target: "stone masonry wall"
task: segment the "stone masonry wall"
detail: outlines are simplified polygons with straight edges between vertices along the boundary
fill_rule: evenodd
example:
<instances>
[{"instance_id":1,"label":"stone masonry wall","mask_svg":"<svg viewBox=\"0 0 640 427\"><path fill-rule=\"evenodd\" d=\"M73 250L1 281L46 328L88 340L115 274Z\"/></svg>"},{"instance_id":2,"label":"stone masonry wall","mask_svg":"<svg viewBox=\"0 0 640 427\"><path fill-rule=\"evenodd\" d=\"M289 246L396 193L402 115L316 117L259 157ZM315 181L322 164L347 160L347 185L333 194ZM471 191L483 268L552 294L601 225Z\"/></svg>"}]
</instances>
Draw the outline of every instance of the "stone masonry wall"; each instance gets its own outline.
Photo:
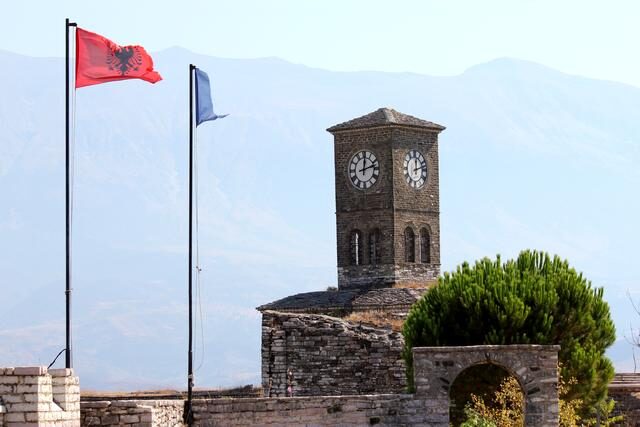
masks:
<instances>
[{"instance_id":1,"label":"stone masonry wall","mask_svg":"<svg viewBox=\"0 0 640 427\"><path fill-rule=\"evenodd\" d=\"M48 370L44 367L31 367L0 368L0 426L7 427L45 426L52 427L75 427L80 425L80 404L79 381L71 369L56 369Z\"/></svg>"},{"instance_id":2,"label":"stone masonry wall","mask_svg":"<svg viewBox=\"0 0 640 427\"><path fill-rule=\"evenodd\" d=\"M403 263L395 267L395 277L396 283L404 285L405 284L418 284L426 286L431 283L437 282L440 271L440 264Z\"/></svg>"},{"instance_id":3,"label":"stone masonry wall","mask_svg":"<svg viewBox=\"0 0 640 427\"><path fill-rule=\"evenodd\" d=\"M609 385L608 396L612 398L617 402L614 411L614 415L622 415L625 417L623 425L631 427L640 427L640 373L618 373Z\"/></svg>"},{"instance_id":4,"label":"stone masonry wall","mask_svg":"<svg viewBox=\"0 0 640 427\"><path fill-rule=\"evenodd\" d=\"M614 415L623 415L625 423L623 423L624 426L633 427L640 427L640 390L636 391L622 391L618 390L613 392L609 392L608 396L616 401L616 405L614 409Z\"/></svg>"},{"instance_id":5,"label":"stone masonry wall","mask_svg":"<svg viewBox=\"0 0 640 427\"><path fill-rule=\"evenodd\" d=\"M359 325L328 316L307 314L299 314L264 311L263 315L262 332L262 380L265 396L271 397L292 396L353 395L358 394L402 392L406 387L405 369L401 354L403 343L402 334L390 330Z\"/></svg>"},{"instance_id":6,"label":"stone masonry wall","mask_svg":"<svg viewBox=\"0 0 640 427\"><path fill-rule=\"evenodd\" d=\"M134 427L183 427L184 400L116 400L112 401L99 401L81 402L81 426L111 426Z\"/></svg>"},{"instance_id":7,"label":"stone masonry wall","mask_svg":"<svg viewBox=\"0 0 640 427\"><path fill-rule=\"evenodd\" d=\"M375 395L319 397L225 399L203 399L194 401L194 425L199 427L222 426L238 427L243 426L365 426L371 425L386 426L429 426L425 410L429 403L412 395L402 394L387 395Z\"/></svg>"},{"instance_id":8,"label":"stone masonry wall","mask_svg":"<svg viewBox=\"0 0 640 427\"><path fill-rule=\"evenodd\" d=\"M514 374L523 386L526 396L525 427L549 427L558 425L557 364L557 346L520 345L516 346L483 346L461 347L414 348L416 394L392 394L228 399L197 399L193 401L194 425L199 427L220 426L298 426L302 425L325 426L414 426L449 427L449 386L464 369L477 363L494 363L504 367ZM139 426L173 425L146 421ZM106 421L102 419L102 425L116 425L117 420ZM154 403L142 401L130 406L149 405ZM90 409L83 404L83 412ZM101 402L93 402L94 406Z\"/></svg>"}]
</instances>

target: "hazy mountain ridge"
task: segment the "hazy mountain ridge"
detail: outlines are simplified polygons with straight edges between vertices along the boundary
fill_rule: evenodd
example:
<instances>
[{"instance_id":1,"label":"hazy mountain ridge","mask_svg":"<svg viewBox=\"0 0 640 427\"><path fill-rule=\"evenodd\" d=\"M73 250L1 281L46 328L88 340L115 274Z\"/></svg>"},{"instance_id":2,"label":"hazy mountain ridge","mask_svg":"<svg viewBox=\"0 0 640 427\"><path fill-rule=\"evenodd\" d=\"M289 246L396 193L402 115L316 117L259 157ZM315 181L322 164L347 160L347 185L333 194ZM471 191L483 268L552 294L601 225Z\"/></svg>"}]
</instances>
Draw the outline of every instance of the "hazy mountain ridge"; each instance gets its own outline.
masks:
<instances>
[{"instance_id":1,"label":"hazy mountain ridge","mask_svg":"<svg viewBox=\"0 0 640 427\"><path fill-rule=\"evenodd\" d=\"M197 385L227 385L259 381L259 317L252 307L292 293L320 289L335 284L335 235L332 140L325 128L385 106L447 126L440 147L443 270L484 255L514 256L520 248L533 247L561 254L599 286L605 285L621 335L632 315L623 291L638 285L640 270L633 255L640 235L636 220L640 213L640 203L634 196L640 183L640 90L630 86L567 75L530 62L502 59L473 67L457 77L433 77L404 73L349 73L320 70L271 58L251 60L218 59L174 48L154 54L155 65L165 79L154 86L133 80L77 90L74 234L74 314L76 366L86 388L182 387L186 368L186 263L187 67L191 61L211 74L216 111L232 116L198 128L200 171L200 239L205 325L205 363L197 375ZM63 60L27 57L0 52L0 127L4 132L0 149L0 232L3 250L0 262L0 283L7 308L0 324L0 365L48 363L63 346L64 292L64 135ZM621 343L612 354L618 366L629 370L630 350Z\"/></svg>"}]
</instances>

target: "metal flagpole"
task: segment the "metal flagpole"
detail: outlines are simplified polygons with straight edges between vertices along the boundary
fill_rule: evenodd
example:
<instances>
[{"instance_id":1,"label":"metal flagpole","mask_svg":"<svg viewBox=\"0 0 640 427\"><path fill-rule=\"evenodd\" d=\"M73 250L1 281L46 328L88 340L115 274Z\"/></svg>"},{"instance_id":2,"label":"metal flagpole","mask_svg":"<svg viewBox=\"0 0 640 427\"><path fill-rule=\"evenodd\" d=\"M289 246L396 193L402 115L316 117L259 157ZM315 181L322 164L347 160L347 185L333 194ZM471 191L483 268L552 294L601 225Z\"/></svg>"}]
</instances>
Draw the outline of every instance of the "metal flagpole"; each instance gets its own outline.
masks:
<instances>
[{"instance_id":1,"label":"metal flagpole","mask_svg":"<svg viewBox=\"0 0 640 427\"><path fill-rule=\"evenodd\" d=\"M189 66L189 193L188 200L189 206L189 213L188 264L188 314L189 318L188 353L188 391L185 415L185 420L190 427L193 423L192 400L192 396L194 380L193 371L193 332L192 299L192 279L193 267L192 263L193 233L193 178L194 122L193 118L194 98L193 93L194 91L193 78L196 67L191 63Z\"/></svg>"},{"instance_id":2,"label":"metal flagpole","mask_svg":"<svg viewBox=\"0 0 640 427\"><path fill-rule=\"evenodd\" d=\"M71 293L72 289L71 282L71 205L70 198L71 194L70 157L71 153L70 146L70 101L69 97L70 87L70 63L69 44L70 40L69 33L71 27L76 27L76 23L70 23L68 17L65 21L65 121L65 179L66 187L65 185L66 238L66 284L65 288L66 310L66 336L65 359L65 368L73 368L72 349L71 310Z\"/></svg>"}]
</instances>

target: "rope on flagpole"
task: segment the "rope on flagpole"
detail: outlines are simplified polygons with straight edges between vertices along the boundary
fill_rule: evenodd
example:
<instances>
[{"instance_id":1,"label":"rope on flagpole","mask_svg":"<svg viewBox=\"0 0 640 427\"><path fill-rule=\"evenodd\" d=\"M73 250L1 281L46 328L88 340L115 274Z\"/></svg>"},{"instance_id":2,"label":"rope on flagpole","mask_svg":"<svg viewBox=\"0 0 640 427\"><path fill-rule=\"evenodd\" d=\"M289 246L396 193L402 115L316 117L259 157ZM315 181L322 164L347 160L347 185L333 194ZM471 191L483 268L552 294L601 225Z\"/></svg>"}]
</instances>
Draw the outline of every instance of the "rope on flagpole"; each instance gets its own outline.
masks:
<instances>
[{"instance_id":1,"label":"rope on flagpole","mask_svg":"<svg viewBox=\"0 0 640 427\"><path fill-rule=\"evenodd\" d=\"M202 308L201 274L202 270L200 262L199 251L199 169L198 146L197 127L194 136L194 200L195 222L194 226L195 244L195 254L196 262L195 266L196 270L196 293L197 307L199 319L200 334L201 348L200 361L195 371L198 371L204 365L205 344L204 337L204 326ZM195 339L198 336L196 332L194 339L194 348L197 353L197 343ZM196 323L196 330L198 327L198 323Z\"/></svg>"},{"instance_id":2,"label":"rope on flagpole","mask_svg":"<svg viewBox=\"0 0 640 427\"><path fill-rule=\"evenodd\" d=\"M47 367L47 369L50 369L55 363L61 354L62 355L66 350L66 348L63 348L56 356L53 360Z\"/></svg>"}]
</instances>

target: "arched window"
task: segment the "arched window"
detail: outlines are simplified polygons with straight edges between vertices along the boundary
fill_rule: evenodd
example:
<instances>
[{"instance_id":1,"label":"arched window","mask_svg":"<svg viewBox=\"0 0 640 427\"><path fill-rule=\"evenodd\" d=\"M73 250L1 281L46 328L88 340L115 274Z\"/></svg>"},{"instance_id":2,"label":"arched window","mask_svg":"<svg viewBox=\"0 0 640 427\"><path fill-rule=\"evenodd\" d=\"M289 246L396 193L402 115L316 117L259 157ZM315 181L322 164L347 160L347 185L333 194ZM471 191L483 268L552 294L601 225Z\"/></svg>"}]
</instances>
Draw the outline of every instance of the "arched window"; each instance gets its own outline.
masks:
<instances>
[{"instance_id":1,"label":"arched window","mask_svg":"<svg viewBox=\"0 0 640 427\"><path fill-rule=\"evenodd\" d=\"M380 263L380 230L376 228L370 231L368 240L369 244L369 264L376 265Z\"/></svg>"},{"instance_id":2,"label":"arched window","mask_svg":"<svg viewBox=\"0 0 640 427\"><path fill-rule=\"evenodd\" d=\"M431 244L429 231L425 228L420 229L420 257L421 263L427 263L427 264L431 263L430 248Z\"/></svg>"},{"instance_id":3,"label":"arched window","mask_svg":"<svg viewBox=\"0 0 640 427\"><path fill-rule=\"evenodd\" d=\"M363 249L364 243L362 238L362 234L359 230L355 230L351 232L350 243L351 265L361 265L363 262Z\"/></svg>"},{"instance_id":4,"label":"arched window","mask_svg":"<svg viewBox=\"0 0 640 427\"><path fill-rule=\"evenodd\" d=\"M405 248L405 262L409 262L411 263L415 262L415 235L411 227L407 227L404 232Z\"/></svg>"}]
</instances>

